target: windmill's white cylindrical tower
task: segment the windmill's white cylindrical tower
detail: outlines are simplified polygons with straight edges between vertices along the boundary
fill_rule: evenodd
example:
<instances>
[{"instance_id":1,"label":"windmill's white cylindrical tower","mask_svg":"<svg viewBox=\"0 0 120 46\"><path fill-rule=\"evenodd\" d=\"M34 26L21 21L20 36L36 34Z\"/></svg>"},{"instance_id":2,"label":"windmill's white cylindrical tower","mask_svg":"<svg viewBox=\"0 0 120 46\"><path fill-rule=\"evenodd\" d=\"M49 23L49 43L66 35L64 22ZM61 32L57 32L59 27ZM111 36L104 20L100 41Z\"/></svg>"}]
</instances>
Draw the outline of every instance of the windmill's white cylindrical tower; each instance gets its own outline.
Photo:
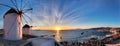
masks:
<instances>
[{"instance_id":1,"label":"windmill's white cylindrical tower","mask_svg":"<svg viewBox=\"0 0 120 46\"><path fill-rule=\"evenodd\" d=\"M31 34L30 26L27 24L25 24L22 29L23 29L23 34Z\"/></svg>"},{"instance_id":2,"label":"windmill's white cylindrical tower","mask_svg":"<svg viewBox=\"0 0 120 46\"><path fill-rule=\"evenodd\" d=\"M22 31L21 22L21 18L19 14L16 13L18 12L14 9L11 9L7 12L6 13L4 16L4 28L3 28L5 33L4 34L4 38L8 40L18 40L22 39Z\"/></svg>"}]
</instances>

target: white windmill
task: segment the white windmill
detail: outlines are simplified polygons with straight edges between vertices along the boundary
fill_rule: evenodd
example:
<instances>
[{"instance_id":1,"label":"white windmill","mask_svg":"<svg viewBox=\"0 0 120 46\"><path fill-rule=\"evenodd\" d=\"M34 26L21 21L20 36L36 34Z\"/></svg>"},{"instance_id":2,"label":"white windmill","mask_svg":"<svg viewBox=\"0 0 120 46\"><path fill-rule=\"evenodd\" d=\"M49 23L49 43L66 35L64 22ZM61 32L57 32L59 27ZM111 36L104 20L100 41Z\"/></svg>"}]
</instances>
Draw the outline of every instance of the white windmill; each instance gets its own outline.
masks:
<instances>
[{"instance_id":1,"label":"white windmill","mask_svg":"<svg viewBox=\"0 0 120 46\"><path fill-rule=\"evenodd\" d=\"M21 24L22 24L22 18L24 14L26 16L25 13L33 9L32 8L24 9L27 3L25 5L22 4L23 3L23 0L20 0L21 1L21 3L19 3L21 7L18 7L18 3L17 3L17 0L10 0L13 5L13 6L6 5L6 4L0 3L1 6L5 6L10 8L10 10L7 11L4 15L3 19L4 18L4 23L3 24L4 24L3 30L4 29L4 38L8 40L21 40L22 39L22 25ZM13 7L14 6L14 7Z\"/></svg>"}]
</instances>

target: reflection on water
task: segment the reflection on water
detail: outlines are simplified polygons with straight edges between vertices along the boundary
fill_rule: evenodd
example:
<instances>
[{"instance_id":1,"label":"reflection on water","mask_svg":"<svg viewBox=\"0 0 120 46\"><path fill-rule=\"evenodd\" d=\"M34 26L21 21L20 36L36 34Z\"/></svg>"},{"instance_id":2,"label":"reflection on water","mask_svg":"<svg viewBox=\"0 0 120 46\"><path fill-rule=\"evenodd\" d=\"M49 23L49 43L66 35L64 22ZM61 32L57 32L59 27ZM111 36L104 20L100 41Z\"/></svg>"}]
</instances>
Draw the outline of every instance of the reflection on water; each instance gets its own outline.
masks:
<instances>
[{"instance_id":1,"label":"reflection on water","mask_svg":"<svg viewBox=\"0 0 120 46\"><path fill-rule=\"evenodd\" d=\"M59 42L61 41L60 30L56 30L55 39L58 43Z\"/></svg>"},{"instance_id":2,"label":"reflection on water","mask_svg":"<svg viewBox=\"0 0 120 46\"><path fill-rule=\"evenodd\" d=\"M111 33L105 32L98 32L95 30L75 30L63 31L59 31L59 30L55 32L53 31L43 31L45 30L41 31L43 30L37 31L35 31L35 30L31 32L32 35L41 36L46 35L50 36L51 35L55 35L55 39L58 41L69 41L73 40L71 41L76 40L81 41L81 38L88 37L93 35L100 36L104 36L108 34L112 34ZM84 33L83 34L83 32L84 32ZM62 38L62 39L61 40L61 38Z\"/></svg>"}]
</instances>

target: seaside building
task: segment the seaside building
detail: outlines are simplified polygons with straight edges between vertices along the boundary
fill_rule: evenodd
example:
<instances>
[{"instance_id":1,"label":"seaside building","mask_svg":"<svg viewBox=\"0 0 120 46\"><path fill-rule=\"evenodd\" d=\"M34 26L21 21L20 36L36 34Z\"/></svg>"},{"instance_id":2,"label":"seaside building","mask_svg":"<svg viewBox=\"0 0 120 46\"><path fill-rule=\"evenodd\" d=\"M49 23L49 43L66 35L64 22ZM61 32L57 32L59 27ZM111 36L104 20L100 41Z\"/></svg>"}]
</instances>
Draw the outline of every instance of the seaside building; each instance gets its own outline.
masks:
<instances>
[{"instance_id":1,"label":"seaside building","mask_svg":"<svg viewBox=\"0 0 120 46\"><path fill-rule=\"evenodd\" d=\"M27 24L26 23L23 27L23 34L31 34L31 28L30 30L31 27Z\"/></svg>"}]
</instances>

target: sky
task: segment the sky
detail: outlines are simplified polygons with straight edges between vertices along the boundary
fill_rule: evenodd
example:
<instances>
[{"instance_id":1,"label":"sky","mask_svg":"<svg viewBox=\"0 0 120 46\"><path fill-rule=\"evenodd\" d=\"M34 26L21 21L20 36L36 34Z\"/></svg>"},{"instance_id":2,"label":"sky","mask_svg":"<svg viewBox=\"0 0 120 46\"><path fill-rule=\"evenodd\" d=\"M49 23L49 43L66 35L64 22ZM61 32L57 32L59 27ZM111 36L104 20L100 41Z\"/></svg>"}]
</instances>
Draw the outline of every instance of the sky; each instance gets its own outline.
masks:
<instances>
[{"instance_id":1,"label":"sky","mask_svg":"<svg viewBox=\"0 0 120 46\"><path fill-rule=\"evenodd\" d=\"M30 1L26 0L26 1L23 0L22 5L23 7L25 4L25 8L22 9L26 10L25 9L33 8L33 10L26 13L24 14L27 14L23 16L28 16L32 19L27 18L29 17L24 17L27 19L23 19L22 17L23 26L25 24L33 25L31 26L38 28L42 28L58 26L64 27L75 28L85 28L102 27L120 27L120 11L119 13L120 9L119 10L120 6L120 1L118 0L28 0ZM0 28L4 27L3 26L3 16L10 8L4 6L0 6ZM0 0L0 3L2 3L6 4L15 8L14 4L11 3L10 0ZM20 0L16 0L18 7L19 8L21 8L21 2ZM24 21L26 20L27 22Z\"/></svg>"}]
</instances>

